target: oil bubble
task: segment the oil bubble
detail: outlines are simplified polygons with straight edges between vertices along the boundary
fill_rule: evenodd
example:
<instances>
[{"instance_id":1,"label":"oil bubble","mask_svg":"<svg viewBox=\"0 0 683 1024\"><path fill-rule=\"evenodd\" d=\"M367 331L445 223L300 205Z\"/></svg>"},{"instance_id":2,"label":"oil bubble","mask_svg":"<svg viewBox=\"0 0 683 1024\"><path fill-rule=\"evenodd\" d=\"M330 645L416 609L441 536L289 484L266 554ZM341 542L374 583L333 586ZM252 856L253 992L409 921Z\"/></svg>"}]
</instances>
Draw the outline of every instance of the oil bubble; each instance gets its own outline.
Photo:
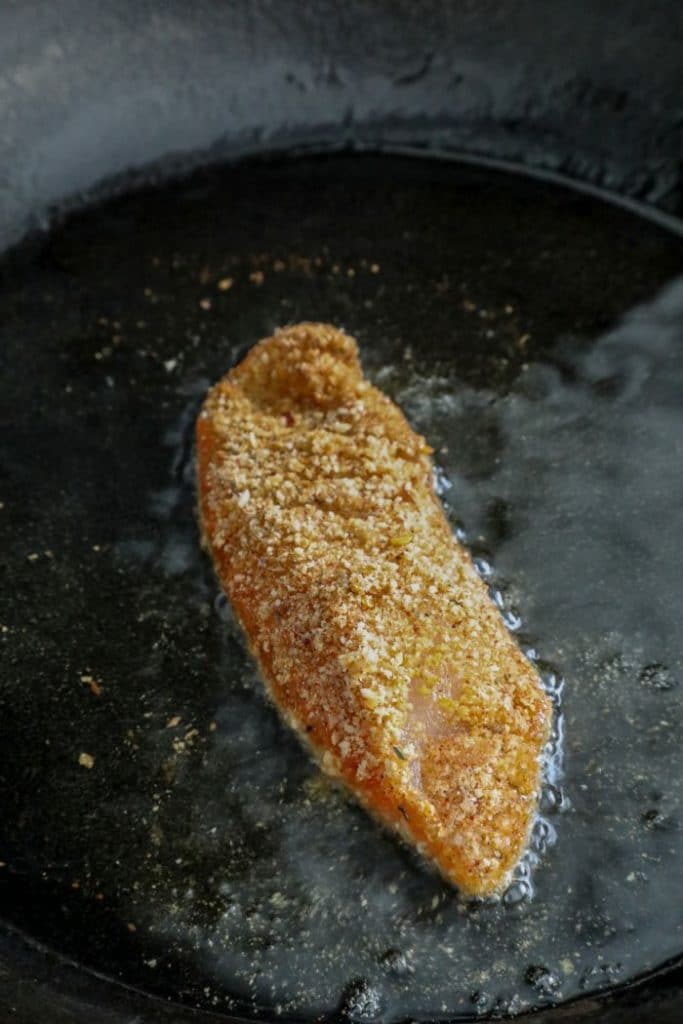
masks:
<instances>
[{"instance_id":1,"label":"oil bubble","mask_svg":"<svg viewBox=\"0 0 683 1024\"><path fill-rule=\"evenodd\" d=\"M530 879L515 879L506 890L503 896L503 904L509 908L514 908L530 900L533 894L533 888Z\"/></svg>"},{"instance_id":2,"label":"oil bubble","mask_svg":"<svg viewBox=\"0 0 683 1024\"><path fill-rule=\"evenodd\" d=\"M482 557L475 557L473 560L474 567L482 579L487 580L491 578L493 574L493 569L489 561Z\"/></svg>"},{"instance_id":3,"label":"oil bubble","mask_svg":"<svg viewBox=\"0 0 683 1024\"><path fill-rule=\"evenodd\" d=\"M449 490L451 490L453 485L446 472L440 465L436 464L435 463L433 471L433 482L434 488L438 496L443 498Z\"/></svg>"},{"instance_id":4,"label":"oil bubble","mask_svg":"<svg viewBox=\"0 0 683 1024\"><path fill-rule=\"evenodd\" d=\"M540 853L542 853L556 842L557 834L552 824L542 817L538 816L533 826L530 840L532 849Z\"/></svg>"},{"instance_id":5,"label":"oil bubble","mask_svg":"<svg viewBox=\"0 0 683 1024\"><path fill-rule=\"evenodd\" d=\"M381 1015L383 1008L382 998L379 989L364 978L354 980L349 984L342 998L341 1013L346 1019L363 1024L367 1022L377 1020Z\"/></svg>"},{"instance_id":6,"label":"oil bubble","mask_svg":"<svg viewBox=\"0 0 683 1024\"><path fill-rule=\"evenodd\" d=\"M654 662L644 666L639 675L639 682L646 688L657 691L668 691L673 689L678 685L678 681L672 674L667 666L659 662Z\"/></svg>"},{"instance_id":7,"label":"oil bubble","mask_svg":"<svg viewBox=\"0 0 683 1024\"><path fill-rule=\"evenodd\" d=\"M543 786L540 802L540 809L543 814L553 814L558 813L563 809L564 801L563 793L559 787L551 783Z\"/></svg>"},{"instance_id":8,"label":"oil bubble","mask_svg":"<svg viewBox=\"0 0 683 1024\"><path fill-rule=\"evenodd\" d=\"M536 990L541 996L550 997L557 995L561 986L560 979L555 973L545 966L541 965L530 965L525 974L525 982Z\"/></svg>"},{"instance_id":9,"label":"oil bubble","mask_svg":"<svg viewBox=\"0 0 683 1024\"><path fill-rule=\"evenodd\" d=\"M506 626L511 632L516 632L522 627L522 620L518 613L512 609L504 611L502 616Z\"/></svg>"},{"instance_id":10,"label":"oil bubble","mask_svg":"<svg viewBox=\"0 0 683 1024\"><path fill-rule=\"evenodd\" d=\"M666 832L674 831L678 829L678 821L673 817L663 813L658 809L652 808L643 813L641 820L649 831Z\"/></svg>"},{"instance_id":11,"label":"oil bubble","mask_svg":"<svg viewBox=\"0 0 683 1024\"><path fill-rule=\"evenodd\" d=\"M478 1014L482 1014L488 1011L493 1003L493 998L488 992L477 990L472 993L470 997L470 1002Z\"/></svg>"},{"instance_id":12,"label":"oil bubble","mask_svg":"<svg viewBox=\"0 0 683 1024\"><path fill-rule=\"evenodd\" d=\"M407 954L403 951L397 948L390 948L382 954L379 960L380 965L389 973L394 975L400 977L413 973L414 969Z\"/></svg>"}]
</instances>

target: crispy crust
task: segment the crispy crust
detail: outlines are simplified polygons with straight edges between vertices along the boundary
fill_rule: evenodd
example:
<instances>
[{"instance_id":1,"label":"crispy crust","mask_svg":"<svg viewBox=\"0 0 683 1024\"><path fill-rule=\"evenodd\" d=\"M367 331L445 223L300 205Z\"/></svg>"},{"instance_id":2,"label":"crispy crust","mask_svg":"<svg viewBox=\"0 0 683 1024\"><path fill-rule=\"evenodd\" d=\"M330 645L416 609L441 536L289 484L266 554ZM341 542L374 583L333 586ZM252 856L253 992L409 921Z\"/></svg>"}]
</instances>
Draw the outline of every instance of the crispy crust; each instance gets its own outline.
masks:
<instances>
[{"instance_id":1,"label":"crispy crust","mask_svg":"<svg viewBox=\"0 0 683 1024\"><path fill-rule=\"evenodd\" d=\"M237 614L269 691L285 718L316 753L324 770L340 778L366 807L419 848L465 894L487 895L503 887L526 844L538 797L540 756L549 731L552 710L535 672L513 641L464 549L456 542L433 489L429 446L410 427L398 408L363 377L354 340L331 326L303 322L262 341L210 391L197 422L200 521L220 581Z\"/></svg>"}]
</instances>

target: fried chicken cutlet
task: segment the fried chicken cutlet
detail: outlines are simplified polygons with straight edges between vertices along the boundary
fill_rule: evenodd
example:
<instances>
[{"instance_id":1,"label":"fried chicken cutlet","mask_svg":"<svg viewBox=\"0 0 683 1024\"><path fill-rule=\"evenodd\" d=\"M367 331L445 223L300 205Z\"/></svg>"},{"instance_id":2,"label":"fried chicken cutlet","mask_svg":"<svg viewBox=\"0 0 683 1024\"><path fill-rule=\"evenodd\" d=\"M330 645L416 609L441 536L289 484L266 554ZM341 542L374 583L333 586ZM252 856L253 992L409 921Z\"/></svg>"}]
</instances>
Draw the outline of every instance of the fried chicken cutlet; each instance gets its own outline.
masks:
<instances>
[{"instance_id":1,"label":"fried chicken cutlet","mask_svg":"<svg viewBox=\"0 0 683 1024\"><path fill-rule=\"evenodd\" d=\"M326 324L300 323L261 341L209 393L196 423L200 528L222 587L238 617L269 692L283 716L316 755L323 770L341 781L370 812L399 832L464 893L483 896L501 890L526 846L537 803L541 754L549 733L552 708L534 669L516 645L464 548L455 539L434 490L430 447L410 426L397 406L364 378L354 339Z\"/></svg>"}]
</instances>

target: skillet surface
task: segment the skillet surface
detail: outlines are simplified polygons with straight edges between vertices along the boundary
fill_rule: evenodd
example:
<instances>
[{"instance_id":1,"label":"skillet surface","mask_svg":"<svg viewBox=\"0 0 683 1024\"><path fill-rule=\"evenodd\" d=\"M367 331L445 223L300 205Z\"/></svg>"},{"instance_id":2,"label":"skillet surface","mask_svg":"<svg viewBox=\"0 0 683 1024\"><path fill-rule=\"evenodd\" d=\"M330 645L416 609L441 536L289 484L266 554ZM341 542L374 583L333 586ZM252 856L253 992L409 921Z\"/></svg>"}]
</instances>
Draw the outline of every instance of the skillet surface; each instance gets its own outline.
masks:
<instances>
[{"instance_id":1,"label":"skillet surface","mask_svg":"<svg viewBox=\"0 0 683 1024\"><path fill-rule=\"evenodd\" d=\"M683 270L681 241L645 222L582 196L473 168L389 158L336 158L202 172L185 183L120 199L77 216L3 265L0 301L3 402L1 532L5 588L1 627L6 651L0 681L0 881L2 917L61 953L146 990L221 1012L308 1017L344 1007L353 1019L452 1017L541 1006L628 980L681 953L681 833L680 639L683 394L683 284L665 285ZM557 690L565 677L566 779L546 791L537 841L541 865L498 905L463 906L452 891L323 782L266 702L198 545L193 511L192 426L205 387L275 325L304 318L328 319L357 334L366 366L437 449L447 507L504 600L509 620Z\"/></svg>"}]
</instances>

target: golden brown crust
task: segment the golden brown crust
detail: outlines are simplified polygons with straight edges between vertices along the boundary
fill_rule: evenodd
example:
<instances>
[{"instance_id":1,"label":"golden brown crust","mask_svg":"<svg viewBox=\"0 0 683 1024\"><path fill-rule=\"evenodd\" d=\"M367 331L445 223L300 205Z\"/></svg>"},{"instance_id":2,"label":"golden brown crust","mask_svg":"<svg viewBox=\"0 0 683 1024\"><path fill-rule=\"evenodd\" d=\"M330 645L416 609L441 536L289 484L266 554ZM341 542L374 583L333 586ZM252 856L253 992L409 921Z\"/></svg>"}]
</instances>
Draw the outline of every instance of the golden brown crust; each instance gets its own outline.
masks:
<instances>
[{"instance_id":1,"label":"golden brown crust","mask_svg":"<svg viewBox=\"0 0 683 1024\"><path fill-rule=\"evenodd\" d=\"M325 770L341 778L363 804L419 847L463 892L482 895L501 889L524 849L536 805L540 755L548 734L551 711L535 672L513 641L464 549L455 540L433 489L429 446L410 427L398 408L363 377L354 340L331 326L305 323L278 332L261 342L210 391L197 423L200 518L220 582L238 615L268 687L280 710L318 755Z\"/></svg>"}]
</instances>

